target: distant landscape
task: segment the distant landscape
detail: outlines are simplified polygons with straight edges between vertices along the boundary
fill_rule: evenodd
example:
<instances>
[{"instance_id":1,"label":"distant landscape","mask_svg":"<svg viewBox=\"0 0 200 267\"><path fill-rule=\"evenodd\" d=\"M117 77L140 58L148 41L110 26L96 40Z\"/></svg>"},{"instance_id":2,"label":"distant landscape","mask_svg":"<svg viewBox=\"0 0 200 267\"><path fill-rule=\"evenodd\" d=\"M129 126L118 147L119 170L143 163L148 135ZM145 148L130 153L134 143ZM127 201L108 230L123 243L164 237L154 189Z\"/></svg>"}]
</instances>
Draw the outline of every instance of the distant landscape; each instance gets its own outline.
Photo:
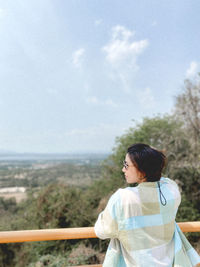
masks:
<instances>
[{"instance_id":1,"label":"distant landscape","mask_svg":"<svg viewBox=\"0 0 200 267\"><path fill-rule=\"evenodd\" d=\"M109 155L105 154L56 154L16 153L0 153L0 196L6 199L11 198L15 198L17 203L26 198L28 190L33 189L36 191L50 183L59 183L71 185L76 185L79 187L86 187L93 181L99 179L100 175L100 163Z\"/></svg>"},{"instance_id":2,"label":"distant landscape","mask_svg":"<svg viewBox=\"0 0 200 267\"><path fill-rule=\"evenodd\" d=\"M92 153L80 154L57 154L15 153L5 152L0 154L0 231L20 230L71 227L81 227L93 224L97 215L95 210L90 206L98 205L101 195L96 195L97 201L91 194L90 186L94 183L102 180L102 164L109 154ZM64 259L65 263L72 265L78 261L85 263L88 260L94 262L98 261L93 255L96 251L84 248L82 242L64 241L43 242L34 242L10 244L0 244L0 266L20 267L25 266L43 266L43 265L37 265L44 261L44 266L49 261L59 260L59 267ZM80 251L85 250L84 254L86 258L69 256L72 251L80 242ZM57 251L65 256L65 258L58 256ZM53 254L56 252L57 256L53 255L49 256L48 253ZM102 254L99 253L99 260ZM44 256L44 259L39 259Z\"/></svg>"}]
</instances>

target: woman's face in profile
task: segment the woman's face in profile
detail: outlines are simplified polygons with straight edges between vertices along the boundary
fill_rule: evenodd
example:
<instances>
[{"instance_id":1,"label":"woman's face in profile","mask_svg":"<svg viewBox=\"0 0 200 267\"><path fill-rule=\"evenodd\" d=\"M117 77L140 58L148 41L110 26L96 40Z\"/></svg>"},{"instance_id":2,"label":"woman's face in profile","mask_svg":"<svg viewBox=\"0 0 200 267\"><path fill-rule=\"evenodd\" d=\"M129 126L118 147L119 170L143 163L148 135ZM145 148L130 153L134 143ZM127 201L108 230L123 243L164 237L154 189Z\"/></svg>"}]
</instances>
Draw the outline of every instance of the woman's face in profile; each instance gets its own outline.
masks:
<instances>
[{"instance_id":1,"label":"woman's face in profile","mask_svg":"<svg viewBox=\"0 0 200 267\"><path fill-rule=\"evenodd\" d=\"M141 180L142 177L143 179L144 175L142 175L142 173L138 171L138 170L133 164L129 156L129 154L128 155L127 153L124 161L124 165L122 169L123 174L124 173L126 181L128 181L126 182L130 184L133 183L139 183L143 182Z\"/></svg>"}]
</instances>

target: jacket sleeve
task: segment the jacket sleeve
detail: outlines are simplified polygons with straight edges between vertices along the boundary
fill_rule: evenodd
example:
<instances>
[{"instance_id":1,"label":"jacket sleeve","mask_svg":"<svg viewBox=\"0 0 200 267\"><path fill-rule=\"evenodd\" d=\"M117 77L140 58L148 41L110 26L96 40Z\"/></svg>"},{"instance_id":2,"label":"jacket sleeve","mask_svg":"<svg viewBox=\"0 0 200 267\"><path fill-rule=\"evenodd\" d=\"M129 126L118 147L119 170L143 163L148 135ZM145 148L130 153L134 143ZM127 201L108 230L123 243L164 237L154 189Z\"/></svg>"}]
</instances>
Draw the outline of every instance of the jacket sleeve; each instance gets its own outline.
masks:
<instances>
[{"instance_id":1,"label":"jacket sleeve","mask_svg":"<svg viewBox=\"0 0 200 267\"><path fill-rule=\"evenodd\" d=\"M120 206L120 199L119 190L115 192L110 198L105 209L99 215L94 227L95 232L98 238L99 237L100 239L113 238L117 238L118 236L118 222L120 214L121 207Z\"/></svg>"},{"instance_id":2,"label":"jacket sleeve","mask_svg":"<svg viewBox=\"0 0 200 267\"><path fill-rule=\"evenodd\" d=\"M181 230L177 223L175 223L175 236L174 234L175 240L175 251L174 262L174 266L188 266L195 267L200 266L200 257L197 252L192 246L187 239Z\"/></svg>"}]
</instances>

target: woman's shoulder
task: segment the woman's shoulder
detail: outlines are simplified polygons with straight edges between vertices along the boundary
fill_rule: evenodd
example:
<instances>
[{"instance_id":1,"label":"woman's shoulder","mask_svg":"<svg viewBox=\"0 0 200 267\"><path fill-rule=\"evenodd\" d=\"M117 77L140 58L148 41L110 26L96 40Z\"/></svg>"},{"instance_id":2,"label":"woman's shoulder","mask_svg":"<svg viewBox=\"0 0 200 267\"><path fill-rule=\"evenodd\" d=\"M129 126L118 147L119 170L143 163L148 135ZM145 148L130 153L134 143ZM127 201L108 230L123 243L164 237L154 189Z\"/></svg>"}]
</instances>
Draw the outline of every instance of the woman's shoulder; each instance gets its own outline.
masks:
<instances>
[{"instance_id":1,"label":"woman's shoulder","mask_svg":"<svg viewBox=\"0 0 200 267\"><path fill-rule=\"evenodd\" d=\"M119 201L122 203L123 202L127 199L130 200L134 198L134 199L138 198L138 191L137 187L127 187L123 188L120 188L111 195L110 200L113 203L115 203Z\"/></svg>"},{"instance_id":2,"label":"woman's shoulder","mask_svg":"<svg viewBox=\"0 0 200 267\"><path fill-rule=\"evenodd\" d=\"M122 206L127 205L134 204L132 203L139 204L141 202L139 193L137 185L136 187L127 187L118 189L118 195L120 199L120 203Z\"/></svg>"},{"instance_id":3,"label":"woman's shoulder","mask_svg":"<svg viewBox=\"0 0 200 267\"><path fill-rule=\"evenodd\" d=\"M178 188L178 185L175 180L170 179L172 178L165 177L161 177L160 181L161 185L163 184L167 184L172 185Z\"/></svg>"},{"instance_id":4,"label":"woman's shoulder","mask_svg":"<svg viewBox=\"0 0 200 267\"><path fill-rule=\"evenodd\" d=\"M113 204L117 202L125 203L130 202L140 202L140 191L138 186L134 186L136 187L126 187L117 189L111 196L109 201ZM177 193L175 194L179 194L180 191L178 185L175 181L170 178L166 177L161 177L160 182L161 189L163 187L169 188L168 189L173 191ZM157 182L155 182L155 186L148 187L144 187L149 189L153 188L153 189L157 187Z\"/></svg>"},{"instance_id":5,"label":"woman's shoulder","mask_svg":"<svg viewBox=\"0 0 200 267\"><path fill-rule=\"evenodd\" d=\"M162 183L165 191L165 188L171 192L173 194L174 198L176 198L180 204L181 198L181 191L178 185L175 180L169 179L171 178L166 178L162 177L161 182L161 189L162 187Z\"/></svg>"}]
</instances>

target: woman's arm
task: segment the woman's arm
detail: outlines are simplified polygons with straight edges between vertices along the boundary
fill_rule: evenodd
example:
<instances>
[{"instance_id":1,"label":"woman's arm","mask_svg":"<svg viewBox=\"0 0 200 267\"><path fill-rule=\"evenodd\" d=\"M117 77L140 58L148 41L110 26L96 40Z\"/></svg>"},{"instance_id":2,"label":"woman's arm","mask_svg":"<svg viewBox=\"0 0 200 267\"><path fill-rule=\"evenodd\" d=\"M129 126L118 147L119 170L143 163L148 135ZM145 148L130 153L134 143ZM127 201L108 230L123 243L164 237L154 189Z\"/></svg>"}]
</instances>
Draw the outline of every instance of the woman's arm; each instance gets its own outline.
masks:
<instances>
[{"instance_id":1,"label":"woman's arm","mask_svg":"<svg viewBox=\"0 0 200 267\"><path fill-rule=\"evenodd\" d=\"M94 228L96 234L100 239L113 238L117 238L118 236L118 221L120 210L120 201L119 190L113 194L109 200L107 205L105 209L100 213L96 222Z\"/></svg>"}]
</instances>

